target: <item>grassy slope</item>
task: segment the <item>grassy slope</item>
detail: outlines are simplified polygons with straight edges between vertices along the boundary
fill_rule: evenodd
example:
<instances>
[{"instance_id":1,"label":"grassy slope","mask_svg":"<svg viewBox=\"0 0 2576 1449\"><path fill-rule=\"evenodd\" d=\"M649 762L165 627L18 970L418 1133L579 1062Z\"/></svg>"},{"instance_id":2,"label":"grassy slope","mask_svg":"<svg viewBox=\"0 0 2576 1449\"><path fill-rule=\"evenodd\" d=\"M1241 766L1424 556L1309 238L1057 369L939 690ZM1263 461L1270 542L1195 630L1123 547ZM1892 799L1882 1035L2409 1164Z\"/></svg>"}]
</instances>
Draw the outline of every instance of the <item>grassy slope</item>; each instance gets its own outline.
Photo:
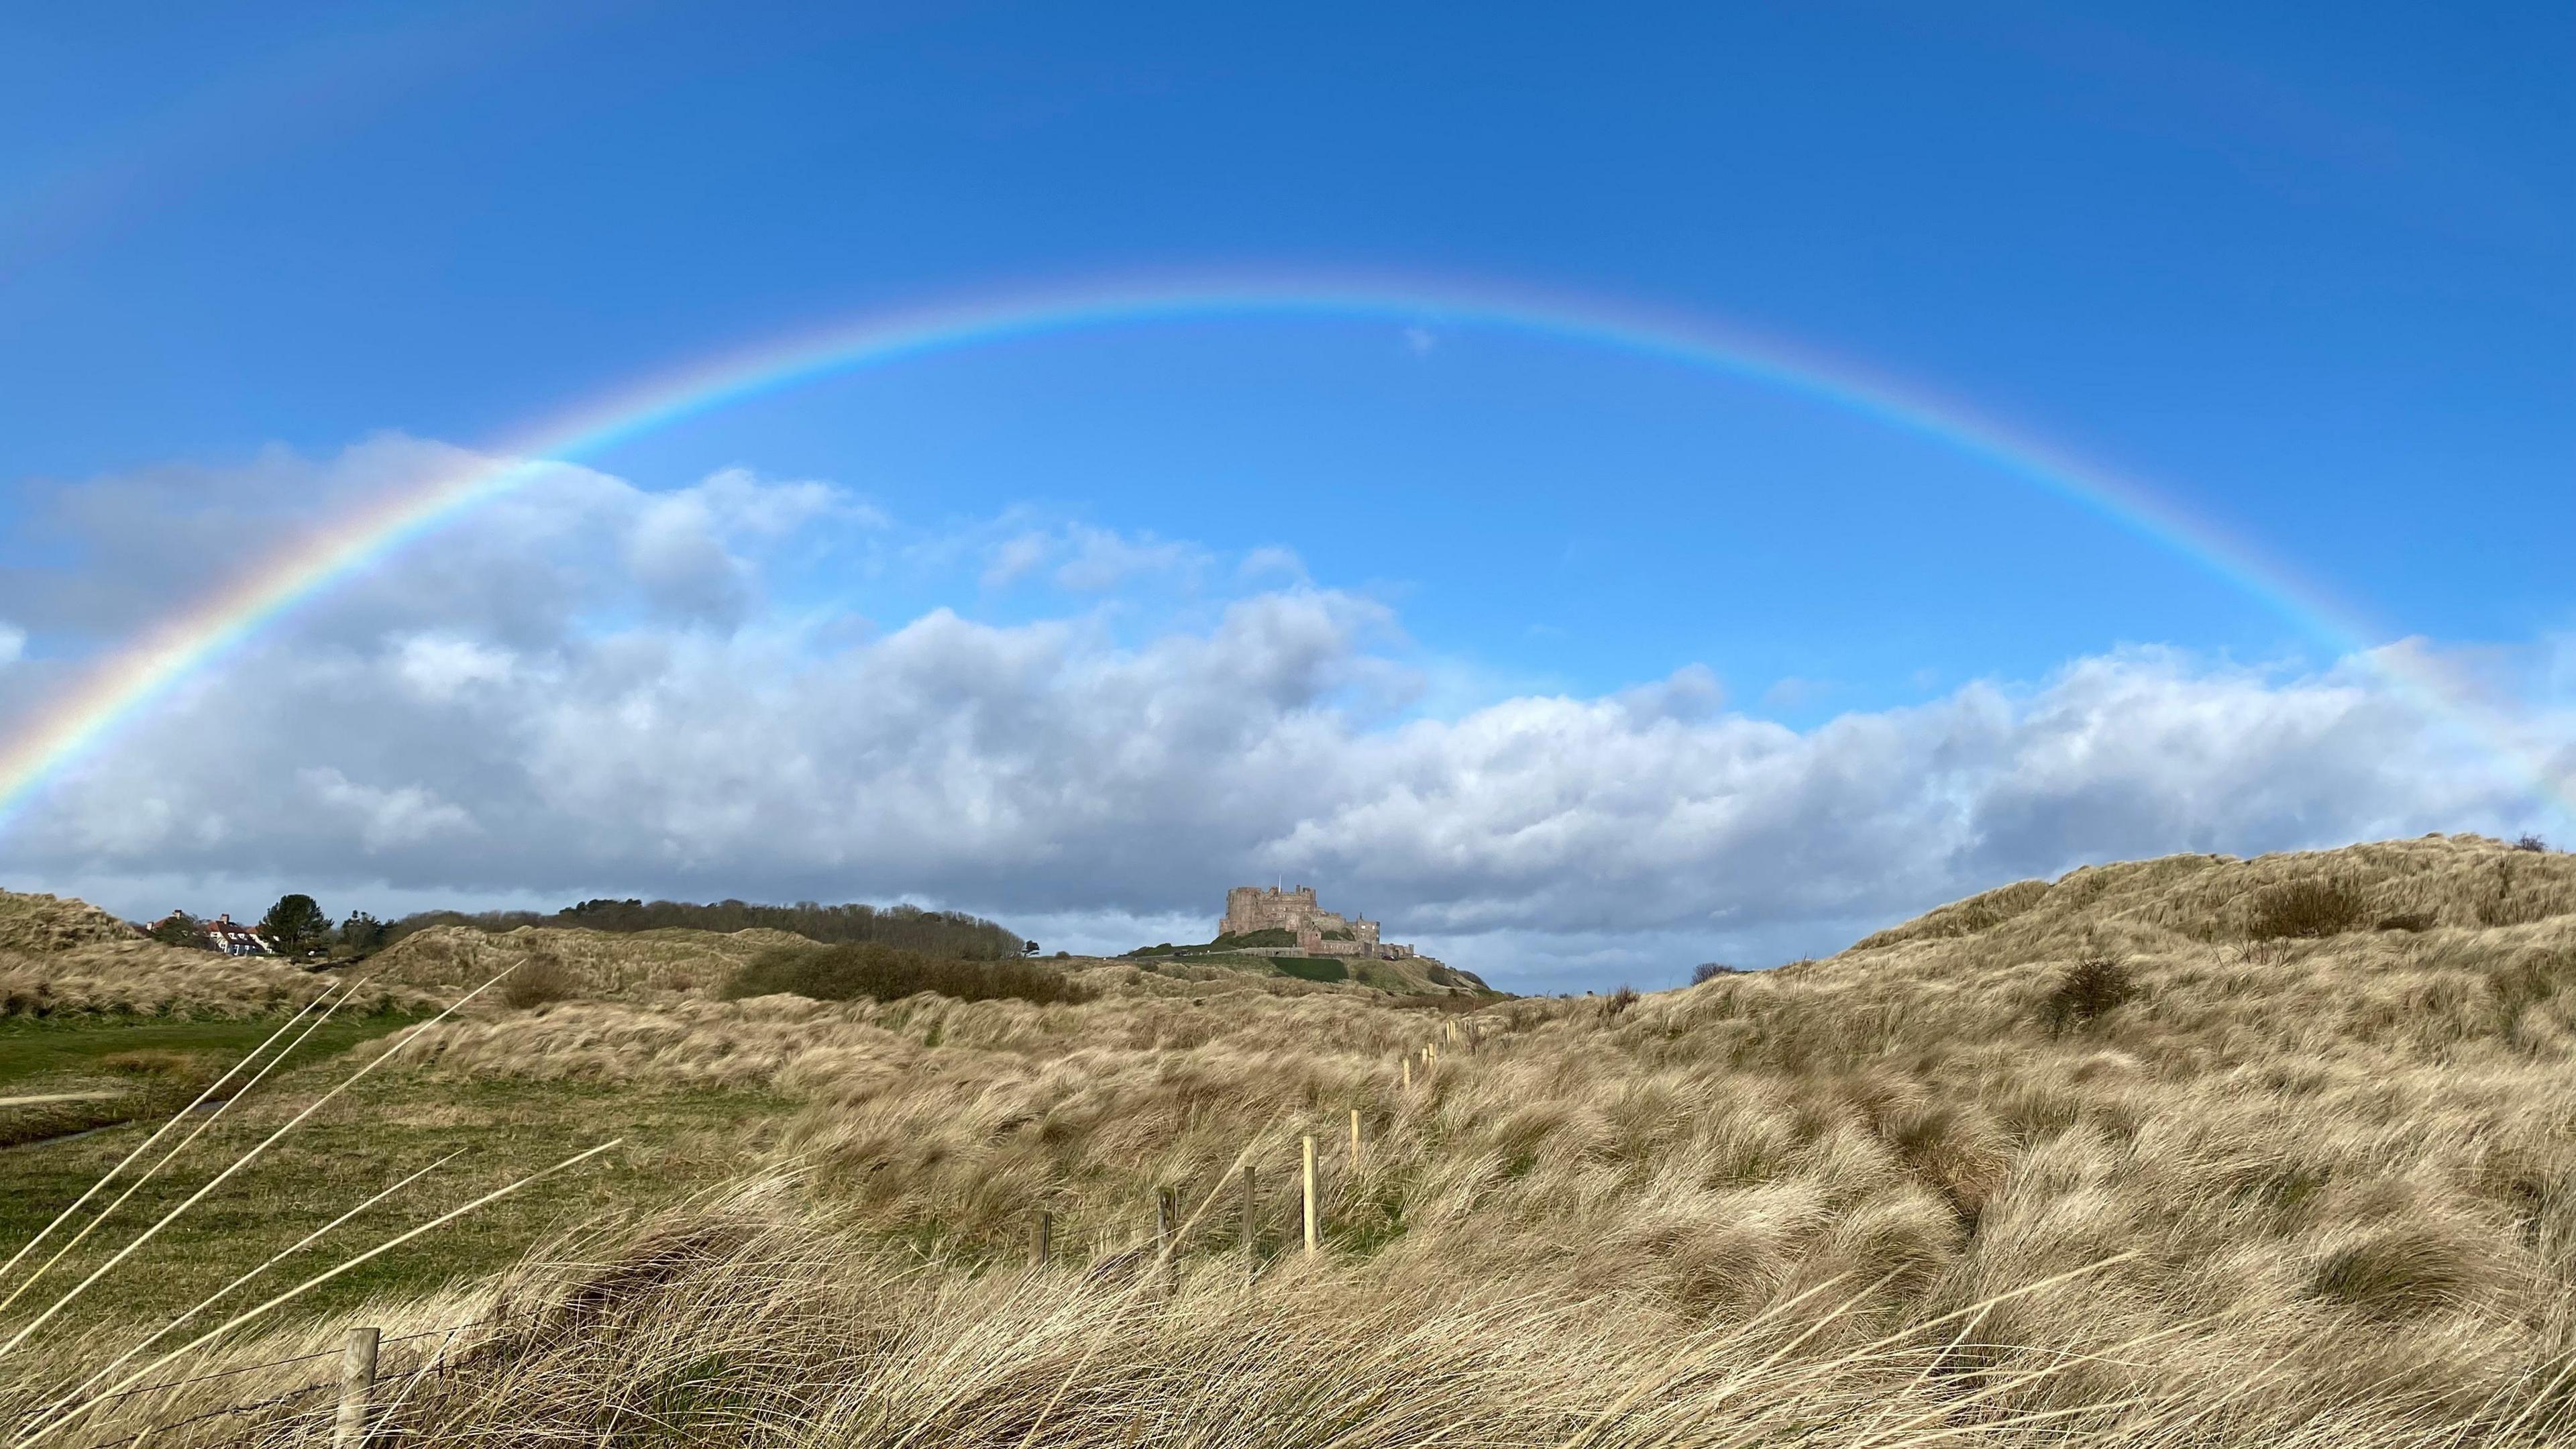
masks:
<instances>
[{"instance_id":1,"label":"grassy slope","mask_svg":"<svg viewBox=\"0 0 2576 1449\"><path fill-rule=\"evenodd\" d=\"M83 945L132 940L138 934L112 916L84 902L42 894L25 894L0 891L0 952L49 953Z\"/></svg>"},{"instance_id":2,"label":"grassy slope","mask_svg":"<svg viewBox=\"0 0 2576 1449\"><path fill-rule=\"evenodd\" d=\"M537 1343L508 1381L420 1401L418 1427L437 1434L602 1439L637 1412L685 1442L740 1442L746 1402L780 1442L1018 1442L1045 1416L1044 1442L1224 1442L1228 1424L1306 1425L1315 1442L1558 1442L1584 1430L1606 1445L1739 1433L1788 1443L1821 1424L1833 1443L1902 1406L1933 1430L2043 1443L1971 1402L1980 1392L2027 1410L2124 1400L2049 1426L2099 1443L2431 1443L2458 1432L2567 1429L2576 1288L2576 861L2456 838L2242 862L2180 856L1994 892L1883 933L1835 958L1642 1000L1496 1003L1407 1091L1394 1069L1439 1023L1360 994L1276 981L1121 994L1084 1007L623 998L483 1014L449 1027L325 1157L380 1173L434 1142L476 1142L528 1163L613 1123L671 1113L675 1161L593 1184L598 1202L715 1177L762 1153L750 1124L777 1119L809 1180L530 1264L520 1296L581 1291L594 1327ZM1015 1260L1041 1207L1073 1264L1111 1263L1146 1242L1157 1187L1191 1211L1179 1291L1159 1314L1138 1313L1132 1270L1032 1282L975 1268ZM2264 892L2311 878L2341 881L2379 914L2429 914L2432 927L2269 942L2247 939ZM1329 1259L1310 1272L1293 1255L1296 1137L1322 1138ZM1242 1295L1230 1186L1240 1160L1258 1169L1270 1286ZM2131 994L2088 1018L2052 1008L2070 971L2089 959L2115 962ZM1835 1358L1892 1330L1988 1303L1891 1358ZM1354 1169L1340 1134L1357 1108L1369 1142ZM1784 1331L1815 1335L1755 1373Z\"/></svg>"},{"instance_id":3,"label":"grassy slope","mask_svg":"<svg viewBox=\"0 0 2576 1449\"><path fill-rule=\"evenodd\" d=\"M1476 975L1424 958L1394 960L1324 957L1279 957L1242 951L1184 948L1184 952L1113 958L1084 958L1067 964L1080 971L1107 965L1125 965L1173 979L1212 981L1238 980L1245 977L1293 980L1354 990L1371 990L1402 997L1464 993L1480 997L1497 995Z\"/></svg>"},{"instance_id":4,"label":"grassy slope","mask_svg":"<svg viewBox=\"0 0 2576 1449\"><path fill-rule=\"evenodd\" d=\"M470 987L522 963L542 962L561 970L584 996L632 996L666 992L710 994L752 958L776 946L806 944L805 938L769 929L724 933L679 929L613 933L571 928L525 927L504 933L446 925L410 935L366 963L367 971L416 987Z\"/></svg>"}]
</instances>

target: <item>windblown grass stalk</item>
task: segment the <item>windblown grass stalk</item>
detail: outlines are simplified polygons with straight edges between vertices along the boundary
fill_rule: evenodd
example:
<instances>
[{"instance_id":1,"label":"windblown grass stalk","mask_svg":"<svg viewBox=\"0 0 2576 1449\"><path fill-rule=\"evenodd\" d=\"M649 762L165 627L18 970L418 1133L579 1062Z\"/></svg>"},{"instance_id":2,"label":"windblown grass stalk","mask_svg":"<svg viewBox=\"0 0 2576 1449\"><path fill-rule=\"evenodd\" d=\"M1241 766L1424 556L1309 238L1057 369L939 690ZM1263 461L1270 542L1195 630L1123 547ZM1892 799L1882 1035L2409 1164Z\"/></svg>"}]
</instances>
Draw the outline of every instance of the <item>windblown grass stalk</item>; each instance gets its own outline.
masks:
<instances>
[{"instance_id":1,"label":"windblown grass stalk","mask_svg":"<svg viewBox=\"0 0 2576 1449\"><path fill-rule=\"evenodd\" d=\"M1365 1264L1285 1268L1249 1296L1223 1271L1188 1272L1170 1298L1084 1272L971 1274L854 1238L780 1182L757 1182L726 1203L691 1207L623 1238L576 1237L537 1259L506 1291L528 1316L486 1347L479 1371L420 1386L377 1432L441 1443L500 1436L514 1441L849 1446L1417 1446L1467 1444L1583 1446L1810 1444L1910 1446L1961 1441L2007 1445L2358 1444L2380 1449L2461 1441L2462 1420L2430 1425L2368 1403L2301 1404L2263 1393L2261 1365L2248 1365L2236 1391L2188 1398L2141 1387L2109 1395L2050 1396L2076 1357L2038 1358L2011 1371L1962 1379L1952 1357L2003 1300L1974 1303L1817 1353L1839 1326L1870 1315L1864 1293L1822 1283L1747 1321L1692 1323L1637 1293L1568 1275L1480 1282ZM2513 1427L2522 1404L2503 1395L2481 1406L2483 1438ZM2025 1287L2025 1298L2083 1281L2082 1270Z\"/></svg>"},{"instance_id":2,"label":"windblown grass stalk","mask_svg":"<svg viewBox=\"0 0 2576 1449\"><path fill-rule=\"evenodd\" d=\"M204 1114L190 1132L145 1171L131 1179L117 1197L65 1241L57 1251L0 1300L0 1311L5 1311L50 1270L78 1248L132 1198L216 1125L233 1103L246 1097L278 1066L328 1021L334 1010L348 998L344 992L336 997L318 997L309 1005L330 1004L281 1049L264 1060L239 1091L219 1101L212 1112ZM126 1254L149 1239L178 1214L149 1229L87 1279L59 1297L54 1304L0 1346L0 1357L9 1354L23 1339L77 1297ZM92 1191L109 1180L104 1176Z\"/></svg>"},{"instance_id":3,"label":"windblown grass stalk","mask_svg":"<svg viewBox=\"0 0 2576 1449\"><path fill-rule=\"evenodd\" d=\"M100 1381L225 1298L276 1267L280 1263L316 1243L370 1209L395 1196L453 1159L452 1153L418 1169L382 1189L238 1277L140 1340L98 1369L42 1412L49 1414L61 1412L98 1385Z\"/></svg>"},{"instance_id":4,"label":"windblown grass stalk","mask_svg":"<svg viewBox=\"0 0 2576 1449\"><path fill-rule=\"evenodd\" d=\"M141 1158L178 1125L236 1077L245 1066L261 1059L263 1054L317 1006L325 997L318 994L284 1022L266 1039L205 1088L111 1168L0 1265L0 1282L5 1282L23 1260L136 1160ZM41 1268L0 1301L0 1312L4 1312L45 1269Z\"/></svg>"},{"instance_id":5,"label":"windblown grass stalk","mask_svg":"<svg viewBox=\"0 0 2576 1449\"><path fill-rule=\"evenodd\" d=\"M404 1047L502 979L498 975L443 1009L438 1015L403 1032L391 1043L359 1065L349 1076L312 1101L263 1140L249 1148L35 1316L0 1345L0 1357L6 1357L46 1323L171 1224L340 1095L400 1053Z\"/></svg>"},{"instance_id":6,"label":"windblown grass stalk","mask_svg":"<svg viewBox=\"0 0 2576 1449\"><path fill-rule=\"evenodd\" d=\"M622 1139L612 1139L474 1199L352 1257L231 1318L137 1370L87 1401L31 1428L15 1442L29 1447L47 1438L72 1421L160 1371L338 1277L421 1236L538 1182L617 1147Z\"/></svg>"}]
</instances>

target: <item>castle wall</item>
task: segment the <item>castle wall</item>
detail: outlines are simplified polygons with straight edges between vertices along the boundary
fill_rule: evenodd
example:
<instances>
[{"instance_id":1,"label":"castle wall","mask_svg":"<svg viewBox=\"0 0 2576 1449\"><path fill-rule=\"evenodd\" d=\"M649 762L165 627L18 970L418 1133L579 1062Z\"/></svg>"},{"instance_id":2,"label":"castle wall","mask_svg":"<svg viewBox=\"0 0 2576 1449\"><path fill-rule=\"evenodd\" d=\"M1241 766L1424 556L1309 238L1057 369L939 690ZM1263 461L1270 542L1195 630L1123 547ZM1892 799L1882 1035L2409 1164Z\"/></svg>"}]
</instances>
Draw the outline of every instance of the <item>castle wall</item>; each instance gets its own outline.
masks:
<instances>
[{"instance_id":1,"label":"castle wall","mask_svg":"<svg viewBox=\"0 0 2576 1449\"><path fill-rule=\"evenodd\" d=\"M1411 947L1381 943L1379 923L1320 909L1313 887L1299 886L1289 890L1245 886L1229 889L1218 933L1235 937L1272 929L1293 932L1299 949L1311 955L1401 959L1413 956ZM1326 933L1347 933L1349 940L1326 940Z\"/></svg>"}]
</instances>

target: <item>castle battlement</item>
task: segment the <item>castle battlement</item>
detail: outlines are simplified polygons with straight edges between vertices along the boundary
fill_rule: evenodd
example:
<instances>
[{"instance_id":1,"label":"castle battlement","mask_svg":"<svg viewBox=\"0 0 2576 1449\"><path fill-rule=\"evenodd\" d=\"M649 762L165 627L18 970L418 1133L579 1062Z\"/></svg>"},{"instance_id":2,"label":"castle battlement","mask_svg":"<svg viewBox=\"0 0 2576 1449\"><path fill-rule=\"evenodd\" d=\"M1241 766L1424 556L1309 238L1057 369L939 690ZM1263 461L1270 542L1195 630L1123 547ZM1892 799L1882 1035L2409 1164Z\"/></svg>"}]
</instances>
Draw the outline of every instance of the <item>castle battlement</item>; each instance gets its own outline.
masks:
<instances>
[{"instance_id":1,"label":"castle battlement","mask_svg":"<svg viewBox=\"0 0 2576 1449\"><path fill-rule=\"evenodd\" d=\"M1412 946L1381 942L1380 923L1321 909L1313 887L1300 885L1293 888L1240 886L1228 890L1220 935L1237 936L1267 930L1286 930L1295 934L1297 948L1311 955L1401 959L1415 955Z\"/></svg>"}]
</instances>

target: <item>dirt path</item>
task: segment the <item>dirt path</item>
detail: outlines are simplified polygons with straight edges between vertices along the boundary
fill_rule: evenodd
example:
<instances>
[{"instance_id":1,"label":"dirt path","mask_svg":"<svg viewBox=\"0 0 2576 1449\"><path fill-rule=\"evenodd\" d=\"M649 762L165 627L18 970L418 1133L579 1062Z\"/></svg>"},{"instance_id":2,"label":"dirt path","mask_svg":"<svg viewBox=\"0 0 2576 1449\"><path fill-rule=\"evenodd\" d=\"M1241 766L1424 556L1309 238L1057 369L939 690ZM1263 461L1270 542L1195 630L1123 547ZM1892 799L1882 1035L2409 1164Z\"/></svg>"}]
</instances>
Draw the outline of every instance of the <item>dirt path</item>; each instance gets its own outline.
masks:
<instances>
[{"instance_id":1,"label":"dirt path","mask_svg":"<svg viewBox=\"0 0 2576 1449\"><path fill-rule=\"evenodd\" d=\"M124 1091L108 1090L7 1097L0 1097L0 1108L84 1101L107 1100L127 1095Z\"/></svg>"}]
</instances>

